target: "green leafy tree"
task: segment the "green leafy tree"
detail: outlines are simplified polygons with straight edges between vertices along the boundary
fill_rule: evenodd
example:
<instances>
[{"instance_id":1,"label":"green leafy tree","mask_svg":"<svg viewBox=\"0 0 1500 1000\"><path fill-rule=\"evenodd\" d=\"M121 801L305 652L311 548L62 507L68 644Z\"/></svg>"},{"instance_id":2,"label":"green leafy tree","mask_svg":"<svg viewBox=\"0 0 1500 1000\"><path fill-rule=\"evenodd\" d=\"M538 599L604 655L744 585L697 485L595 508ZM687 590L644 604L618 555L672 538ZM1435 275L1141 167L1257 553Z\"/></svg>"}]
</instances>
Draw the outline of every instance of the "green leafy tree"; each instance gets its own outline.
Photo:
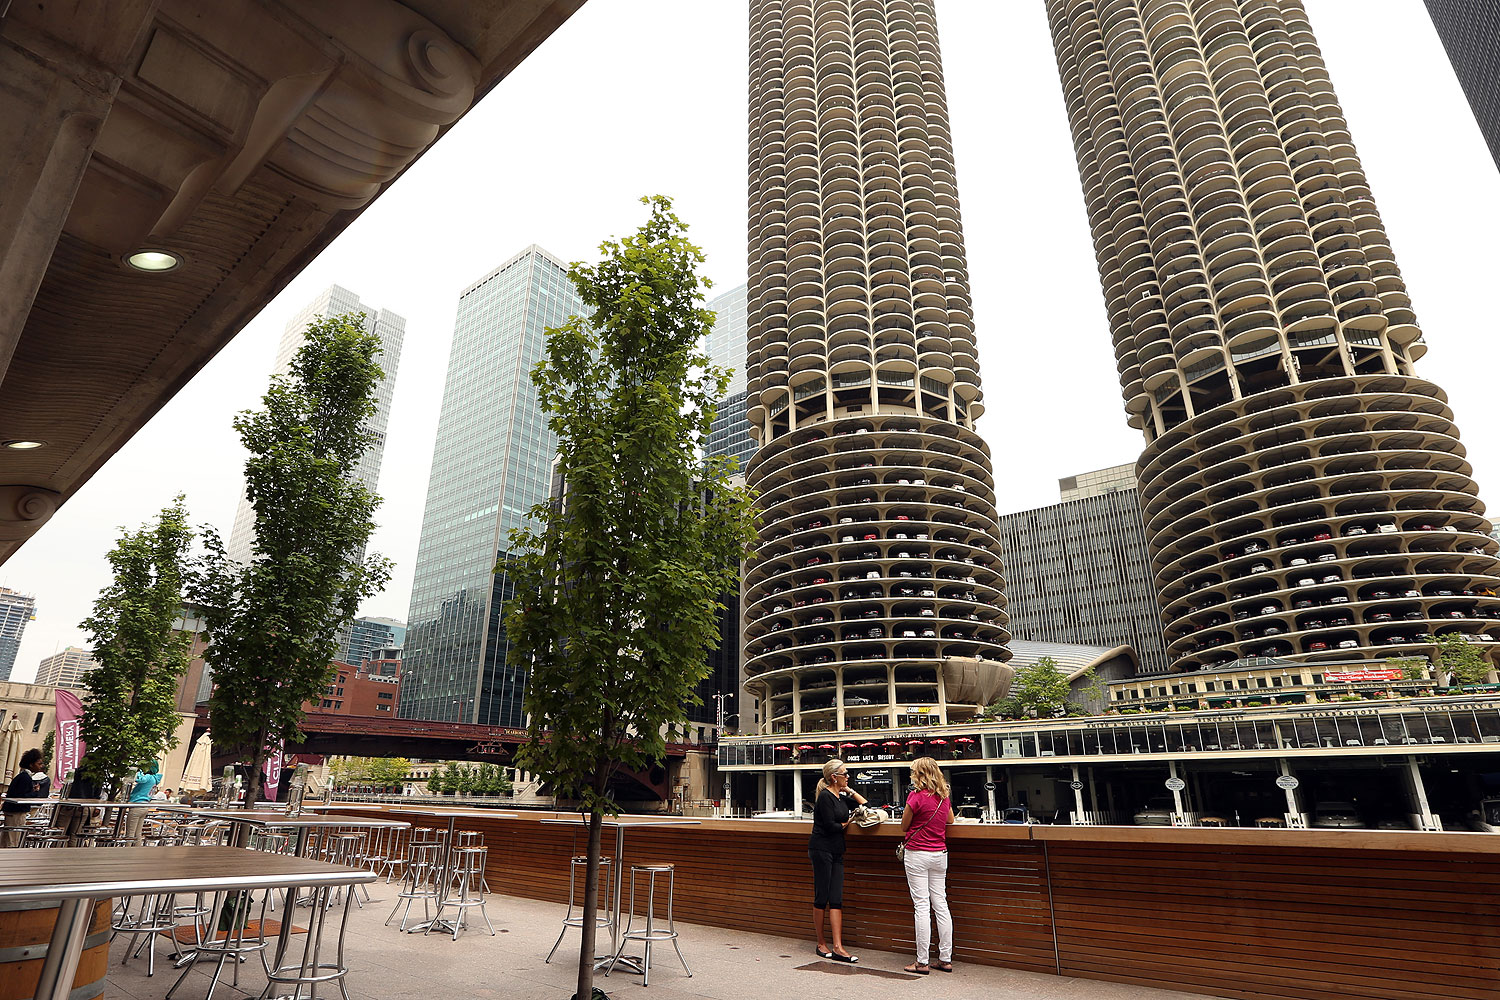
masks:
<instances>
[{"instance_id":1,"label":"green leafy tree","mask_svg":"<svg viewBox=\"0 0 1500 1000\"><path fill-rule=\"evenodd\" d=\"M216 685L209 705L215 744L244 754L252 763L246 805L260 799L262 764L269 749L280 741L299 739L304 702L317 702L330 678L338 628L357 612L361 600L379 591L390 575L390 562L377 554L361 559L380 499L354 477L354 471L372 436L362 423L375 410L374 389L382 374L376 361L379 339L363 329L362 314L316 319L306 330L304 345L292 359L288 373L274 378L259 410L240 413L233 424L250 455L245 466L246 495L254 512L255 541L252 558L243 565L230 559L216 530L206 528L196 599L203 607L209 644L205 654Z\"/></svg>"},{"instance_id":2,"label":"green leafy tree","mask_svg":"<svg viewBox=\"0 0 1500 1000\"><path fill-rule=\"evenodd\" d=\"M189 662L191 639L171 626L182 614L184 584L188 575L188 552L193 536L181 495L151 523L135 531L125 530L108 556L114 578L95 600L92 614L80 626L89 635L96 666L84 676L87 693L80 733L88 748L82 767L98 781L117 787L136 767L157 760L176 745L178 683Z\"/></svg>"},{"instance_id":3,"label":"green leafy tree","mask_svg":"<svg viewBox=\"0 0 1500 1000\"><path fill-rule=\"evenodd\" d=\"M429 774L426 784L428 791L433 794L442 794L444 789L444 783L442 774L435 770Z\"/></svg>"},{"instance_id":4,"label":"green leafy tree","mask_svg":"<svg viewBox=\"0 0 1500 1000\"><path fill-rule=\"evenodd\" d=\"M701 457L717 400L724 392L730 373L712 366L698 347L714 316L700 306L707 283L696 272L703 259L665 197L643 199L651 214L638 233L603 244L600 264L574 264L568 273L590 313L547 331L546 358L531 372L541 406L558 441L558 469L566 486L565 503L536 506L529 526L511 532L516 596L506 611L512 653L530 667L525 706L531 722L519 765L550 780L561 798L576 800L589 819L585 912L596 903L602 817L618 810L607 789L616 768L645 769L663 759L663 730L680 722L708 668L706 653L719 643L719 595L732 588L752 534L751 497L730 485L728 460ZM591 997L595 927L583 922L576 995Z\"/></svg>"},{"instance_id":5,"label":"green leafy tree","mask_svg":"<svg viewBox=\"0 0 1500 1000\"><path fill-rule=\"evenodd\" d=\"M449 761L443 771L441 791L445 794L453 794L459 791L461 783L460 769L457 763Z\"/></svg>"},{"instance_id":6,"label":"green leafy tree","mask_svg":"<svg viewBox=\"0 0 1500 1000\"><path fill-rule=\"evenodd\" d=\"M1437 636L1435 642L1438 651L1440 667L1453 674L1454 683L1460 685L1471 685L1484 683L1488 678L1491 666L1479 645L1471 642L1463 635L1457 632Z\"/></svg>"},{"instance_id":7,"label":"green leafy tree","mask_svg":"<svg viewBox=\"0 0 1500 1000\"><path fill-rule=\"evenodd\" d=\"M993 703L989 709L989 714L1000 717L1019 718L1043 718L1066 712L1070 685L1054 658L1043 656L1033 663L1016 670L1007 695Z\"/></svg>"},{"instance_id":8,"label":"green leafy tree","mask_svg":"<svg viewBox=\"0 0 1500 1000\"><path fill-rule=\"evenodd\" d=\"M50 773L52 760L55 747L55 729L46 734L41 748L43 756L42 765L41 769Z\"/></svg>"},{"instance_id":9,"label":"green leafy tree","mask_svg":"<svg viewBox=\"0 0 1500 1000\"><path fill-rule=\"evenodd\" d=\"M379 788L400 787L411 770L411 761L403 756L394 758L375 758L370 761L369 775L371 784Z\"/></svg>"},{"instance_id":10,"label":"green leafy tree","mask_svg":"<svg viewBox=\"0 0 1500 1000\"><path fill-rule=\"evenodd\" d=\"M1425 679L1429 664L1425 659L1409 657L1392 657L1385 660L1387 666L1401 671L1403 679L1410 681Z\"/></svg>"}]
</instances>

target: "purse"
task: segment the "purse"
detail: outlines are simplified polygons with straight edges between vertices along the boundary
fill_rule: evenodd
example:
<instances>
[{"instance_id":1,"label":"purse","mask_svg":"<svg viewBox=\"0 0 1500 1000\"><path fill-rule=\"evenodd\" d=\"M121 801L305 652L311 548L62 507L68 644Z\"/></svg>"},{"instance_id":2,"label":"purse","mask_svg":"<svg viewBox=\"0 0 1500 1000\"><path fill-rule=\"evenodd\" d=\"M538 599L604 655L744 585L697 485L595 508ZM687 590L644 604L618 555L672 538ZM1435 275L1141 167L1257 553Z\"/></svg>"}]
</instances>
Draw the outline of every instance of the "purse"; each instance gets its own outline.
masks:
<instances>
[{"instance_id":1,"label":"purse","mask_svg":"<svg viewBox=\"0 0 1500 1000\"><path fill-rule=\"evenodd\" d=\"M904 837L903 838L896 847L896 858L899 863L904 865L904 860L906 853L906 845Z\"/></svg>"}]
</instances>

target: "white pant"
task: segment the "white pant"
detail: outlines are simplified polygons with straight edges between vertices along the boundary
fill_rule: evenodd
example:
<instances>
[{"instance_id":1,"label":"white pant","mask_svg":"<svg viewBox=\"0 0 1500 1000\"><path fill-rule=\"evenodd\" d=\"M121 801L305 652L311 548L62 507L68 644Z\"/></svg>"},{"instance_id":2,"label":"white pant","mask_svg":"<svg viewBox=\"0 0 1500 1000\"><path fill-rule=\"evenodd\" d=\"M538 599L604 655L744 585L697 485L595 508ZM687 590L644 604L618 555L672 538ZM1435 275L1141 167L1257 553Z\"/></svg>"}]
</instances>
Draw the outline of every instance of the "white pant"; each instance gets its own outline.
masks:
<instances>
[{"instance_id":1,"label":"white pant","mask_svg":"<svg viewBox=\"0 0 1500 1000\"><path fill-rule=\"evenodd\" d=\"M915 911L916 949L916 961L924 964L928 963L931 940L931 918L935 913L939 937L938 960L946 964L952 960L953 927L946 895L946 878L948 867L948 856L946 852L908 850L905 853L905 872Z\"/></svg>"}]
</instances>

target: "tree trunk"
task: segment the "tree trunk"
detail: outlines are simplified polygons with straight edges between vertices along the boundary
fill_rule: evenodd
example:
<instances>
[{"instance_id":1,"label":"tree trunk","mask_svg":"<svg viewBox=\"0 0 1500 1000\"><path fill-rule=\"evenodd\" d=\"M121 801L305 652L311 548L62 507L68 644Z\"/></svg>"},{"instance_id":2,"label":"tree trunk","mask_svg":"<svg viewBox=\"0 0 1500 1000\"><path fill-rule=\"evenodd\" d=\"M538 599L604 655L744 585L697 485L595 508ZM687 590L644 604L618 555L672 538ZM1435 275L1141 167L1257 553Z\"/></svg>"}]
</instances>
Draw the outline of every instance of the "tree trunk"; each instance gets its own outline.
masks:
<instances>
[{"instance_id":1,"label":"tree trunk","mask_svg":"<svg viewBox=\"0 0 1500 1000\"><path fill-rule=\"evenodd\" d=\"M257 733L257 749L253 755L251 773L246 784L246 795L243 809L253 809L262 796L263 769L266 758L266 744L268 734L264 731Z\"/></svg>"},{"instance_id":2,"label":"tree trunk","mask_svg":"<svg viewBox=\"0 0 1500 1000\"><path fill-rule=\"evenodd\" d=\"M596 933L597 927L595 919L598 901L598 875L600 864L603 814L597 806L589 816L586 879L584 894L577 990L574 1000L592 1000ZM602 799L607 779L607 768L601 765L595 775L595 794Z\"/></svg>"}]
</instances>

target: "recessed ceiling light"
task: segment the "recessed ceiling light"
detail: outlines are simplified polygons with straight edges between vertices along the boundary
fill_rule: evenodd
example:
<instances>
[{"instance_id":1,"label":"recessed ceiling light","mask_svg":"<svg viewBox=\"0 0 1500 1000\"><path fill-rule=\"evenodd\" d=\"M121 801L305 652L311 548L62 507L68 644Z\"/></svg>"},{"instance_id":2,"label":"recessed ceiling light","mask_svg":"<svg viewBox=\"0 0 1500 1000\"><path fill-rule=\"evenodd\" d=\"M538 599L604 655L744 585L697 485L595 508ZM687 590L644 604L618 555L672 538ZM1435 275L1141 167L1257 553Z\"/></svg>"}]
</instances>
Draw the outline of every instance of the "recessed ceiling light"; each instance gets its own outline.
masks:
<instances>
[{"instance_id":1,"label":"recessed ceiling light","mask_svg":"<svg viewBox=\"0 0 1500 1000\"><path fill-rule=\"evenodd\" d=\"M144 248L128 254L125 258L126 263L138 270L150 272L163 272L175 269L182 263L183 259L180 255L168 250L153 248Z\"/></svg>"},{"instance_id":2,"label":"recessed ceiling light","mask_svg":"<svg viewBox=\"0 0 1500 1000\"><path fill-rule=\"evenodd\" d=\"M15 450L30 450L43 447L46 442L31 440L8 440L0 442L4 447Z\"/></svg>"}]
</instances>

